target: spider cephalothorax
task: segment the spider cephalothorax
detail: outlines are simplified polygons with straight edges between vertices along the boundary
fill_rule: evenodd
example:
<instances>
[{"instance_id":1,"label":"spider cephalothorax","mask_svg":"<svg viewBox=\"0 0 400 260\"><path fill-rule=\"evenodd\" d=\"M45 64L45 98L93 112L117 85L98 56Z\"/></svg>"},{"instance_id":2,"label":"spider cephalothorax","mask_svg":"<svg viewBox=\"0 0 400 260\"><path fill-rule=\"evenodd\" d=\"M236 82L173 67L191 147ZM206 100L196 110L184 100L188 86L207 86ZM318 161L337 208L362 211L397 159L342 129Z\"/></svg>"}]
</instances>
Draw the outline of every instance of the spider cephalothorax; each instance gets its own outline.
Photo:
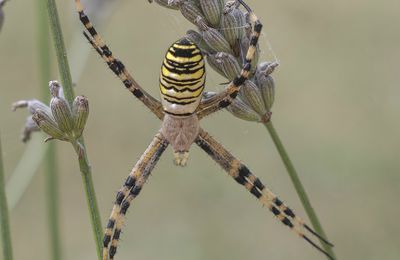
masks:
<instances>
[{"instance_id":1,"label":"spider cephalothorax","mask_svg":"<svg viewBox=\"0 0 400 260\"><path fill-rule=\"evenodd\" d=\"M249 7L241 0L237 0L248 12L250 21L254 27L248 39L249 45L240 74L220 93L204 98L202 94L204 86L205 75L204 62L200 51L193 43L186 39L182 39L174 43L168 50L162 66L160 80L161 102L151 96L134 80L121 61L115 58L110 50L99 35L84 12L80 0L75 0L80 19L90 35L84 32L86 38L111 69L121 80L127 89L150 109L159 119L163 121L161 129L155 136L148 147L134 166L117 195L104 235L103 260L114 258L127 211L134 198L138 196L154 167L169 144L171 144L175 154L175 163L182 166L186 164L189 148L193 142L202 149L215 161L238 183L242 185L276 216L276 218L317 249L332 259L332 257L306 235L306 231L320 239L330 246L331 244L315 232L271 191L242 163L204 130L199 125L199 120L230 105L237 95L242 84L248 79L262 26L259 20Z\"/></svg>"}]
</instances>

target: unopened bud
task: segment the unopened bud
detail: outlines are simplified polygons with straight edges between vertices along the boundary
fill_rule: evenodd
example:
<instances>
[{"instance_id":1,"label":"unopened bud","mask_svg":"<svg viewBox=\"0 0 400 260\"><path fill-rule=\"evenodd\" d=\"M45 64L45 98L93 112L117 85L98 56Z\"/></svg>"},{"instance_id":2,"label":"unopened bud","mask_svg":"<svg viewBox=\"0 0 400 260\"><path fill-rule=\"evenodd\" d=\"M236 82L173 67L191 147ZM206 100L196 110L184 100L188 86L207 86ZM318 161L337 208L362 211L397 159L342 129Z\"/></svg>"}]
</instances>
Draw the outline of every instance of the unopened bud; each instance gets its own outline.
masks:
<instances>
[{"instance_id":1,"label":"unopened bud","mask_svg":"<svg viewBox=\"0 0 400 260\"><path fill-rule=\"evenodd\" d=\"M89 113L89 104L87 98L83 96L77 96L74 101L73 104L73 113L74 125L75 137L77 138L81 136L85 126Z\"/></svg>"},{"instance_id":2,"label":"unopened bud","mask_svg":"<svg viewBox=\"0 0 400 260\"><path fill-rule=\"evenodd\" d=\"M225 77L225 74L222 69L221 65L218 61L216 57L216 54L207 54L206 58L208 63L216 72L224 77Z\"/></svg>"},{"instance_id":3,"label":"unopened bud","mask_svg":"<svg viewBox=\"0 0 400 260\"><path fill-rule=\"evenodd\" d=\"M241 119L248 121L257 121L257 123L260 119L260 115L257 114L247 103L243 101L243 97L237 96L227 108L227 110L235 116Z\"/></svg>"},{"instance_id":4,"label":"unopened bud","mask_svg":"<svg viewBox=\"0 0 400 260\"><path fill-rule=\"evenodd\" d=\"M215 51L217 52L221 52L232 53L232 51L229 44L221 33L217 30L213 28L208 26L203 18L199 17L196 20L195 24L199 27L200 30L204 40L207 44L209 46Z\"/></svg>"},{"instance_id":5,"label":"unopened bud","mask_svg":"<svg viewBox=\"0 0 400 260\"><path fill-rule=\"evenodd\" d=\"M207 20L211 25L215 27L219 25L222 9L221 10L220 0L199 0L204 15Z\"/></svg>"},{"instance_id":6,"label":"unopened bud","mask_svg":"<svg viewBox=\"0 0 400 260\"><path fill-rule=\"evenodd\" d=\"M59 90L61 87L58 82L54 81L50 81L49 85L51 94L53 97L50 102L50 106L52 113L52 114L60 129L67 134L72 134L73 126L74 128L72 115L70 107L68 103L64 98L60 97L59 96Z\"/></svg>"},{"instance_id":7,"label":"unopened bud","mask_svg":"<svg viewBox=\"0 0 400 260\"><path fill-rule=\"evenodd\" d=\"M192 30L188 30L186 33L186 37L193 42L199 47L201 51L205 53L209 53L214 52L207 44L204 40L201 34L196 31Z\"/></svg>"},{"instance_id":8,"label":"unopened bud","mask_svg":"<svg viewBox=\"0 0 400 260\"><path fill-rule=\"evenodd\" d=\"M32 133L35 132L40 131L40 129L37 124L33 121L32 116L28 116L26 120L25 125L22 132L21 137L21 141L25 143L30 140L31 136Z\"/></svg>"},{"instance_id":9,"label":"unopened bud","mask_svg":"<svg viewBox=\"0 0 400 260\"><path fill-rule=\"evenodd\" d=\"M221 27L222 33L227 41L229 42L232 47L234 47L238 44L245 33L246 19L242 11L238 7L238 3L235 1L228 1L225 5L221 19Z\"/></svg>"},{"instance_id":10,"label":"unopened bud","mask_svg":"<svg viewBox=\"0 0 400 260\"><path fill-rule=\"evenodd\" d=\"M179 6L179 8L182 14L187 20L196 25L196 19L199 17L205 18L201 10L199 3L192 0L169 0L167 4L172 5Z\"/></svg>"},{"instance_id":11,"label":"unopened bud","mask_svg":"<svg viewBox=\"0 0 400 260\"><path fill-rule=\"evenodd\" d=\"M167 8L177 10L179 10L179 6L175 4L169 3L171 1L167 0L155 0L153 1L160 5ZM154 0L149 0L150 3L154 2L152 1Z\"/></svg>"},{"instance_id":12,"label":"unopened bud","mask_svg":"<svg viewBox=\"0 0 400 260\"><path fill-rule=\"evenodd\" d=\"M255 81L260 89L261 91L262 97L267 108L269 112L270 111L274 102L275 92L275 84L273 79L270 74L271 74L278 65L278 63L274 62L273 63L267 62L262 62L264 63L260 63L255 74Z\"/></svg>"},{"instance_id":13,"label":"unopened bud","mask_svg":"<svg viewBox=\"0 0 400 260\"><path fill-rule=\"evenodd\" d=\"M51 115L40 109L37 109L33 115L32 118L40 129L47 134L53 139L68 140L68 139L65 133L59 128L57 124L54 120Z\"/></svg>"},{"instance_id":14,"label":"unopened bud","mask_svg":"<svg viewBox=\"0 0 400 260\"><path fill-rule=\"evenodd\" d=\"M30 114L32 114L38 109L40 109L48 113L50 113L50 108L46 105L38 100L34 99L30 100L21 100L13 103L12 106L12 110L15 111L19 108L27 108Z\"/></svg>"},{"instance_id":15,"label":"unopened bud","mask_svg":"<svg viewBox=\"0 0 400 260\"><path fill-rule=\"evenodd\" d=\"M263 100L261 91L252 81L248 80L246 80L244 84L242 86L240 90L239 95L244 96L247 104L250 107L261 116L267 113L268 111L265 105Z\"/></svg>"},{"instance_id":16,"label":"unopened bud","mask_svg":"<svg viewBox=\"0 0 400 260\"><path fill-rule=\"evenodd\" d=\"M220 64L221 69L227 79L232 80L240 74L241 70L241 69L237 60L233 55L226 53L220 52L216 54L216 60L218 64Z\"/></svg>"}]
</instances>

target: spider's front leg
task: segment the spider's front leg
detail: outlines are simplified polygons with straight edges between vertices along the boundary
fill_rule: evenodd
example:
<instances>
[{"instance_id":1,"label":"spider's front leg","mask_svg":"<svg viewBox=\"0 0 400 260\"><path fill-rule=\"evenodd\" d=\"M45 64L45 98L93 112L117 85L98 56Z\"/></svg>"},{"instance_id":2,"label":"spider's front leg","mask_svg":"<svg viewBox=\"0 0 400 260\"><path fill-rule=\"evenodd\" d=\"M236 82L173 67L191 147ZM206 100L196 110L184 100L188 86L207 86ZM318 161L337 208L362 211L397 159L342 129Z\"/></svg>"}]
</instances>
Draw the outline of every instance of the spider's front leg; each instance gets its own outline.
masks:
<instances>
[{"instance_id":1,"label":"spider's front leg","mask_svg":"<svg viewBox=\"0 0 400 260\"><path fill-rule=\"evenodd\" d=\"M77 12L78 12L80 20L85 27L88 32L89 32L90 36L85 32L84 33L85 36L90 43L97 52L107 64L114 74L118 76L125 86L131 93L145 104L158 118L162 119L164 115L162 111L162 107L160 101L154 98L143 89L134 79L125 67L123 63L118 59L113 56L111 51L107 45L104 42L101 37L97 32L93 25L90 21L88 16L84 13L83 7L80 0L75 0Z\"/></svg>"},{"instance_id":2,"label":"spider's front leg","mask_svg":"<svg viewBox=\"0 0 400 260\"><path fill-rule=\"evenodd\" d=\"M229 106L236 97L243 83L249 78L250 74L252 60L254 59L255 54L259 37L262 29L262 25L260 21L248 5L241 0L238 1L243 5L250 15L250 19L254 24L253 30L251 36L249 47L246 56L244 64L240 74L222 91L219 93L201 103L196 111L198 118L200 119Z\"/></svg>"},{"instance_id":3,"label":"spider's front leg","mask_svg":"<svg viewBox=\"0 0 400 260\"><path fill-rule=\"evenodd\" d=\"M333 245L310 228L301 218L294 214L293 210L287 206L261 182L259 178L254 175L251 171L205 131L200 128L199 136L196 140L196 144L206 152L215 161L238 183L242 185L276 216L276 218L291 229L298 235L318 250L323 253L331 259L334 259L327 252L306 236L302 229L306 229L313 235L320 239L328 245L333 246Z\"/></svg>"},{"instance_id":4,"label":"spider's front leg","mask_svg":"<svg viewBox=\"0 0 400 260\"><path fill-rule=\"evenodd\" d=\"M144 184L148 178L152 170L167 147L168 143L161 133L157 133L148 147L134 167L127 178L122 188L118 191L114 205L106 228L104 237L103 258L104 260L113 259L117 249L117 245L120 237L122 227L123 227L125 215L133 199L138 196Z\"/></svg>"}]
</instances>

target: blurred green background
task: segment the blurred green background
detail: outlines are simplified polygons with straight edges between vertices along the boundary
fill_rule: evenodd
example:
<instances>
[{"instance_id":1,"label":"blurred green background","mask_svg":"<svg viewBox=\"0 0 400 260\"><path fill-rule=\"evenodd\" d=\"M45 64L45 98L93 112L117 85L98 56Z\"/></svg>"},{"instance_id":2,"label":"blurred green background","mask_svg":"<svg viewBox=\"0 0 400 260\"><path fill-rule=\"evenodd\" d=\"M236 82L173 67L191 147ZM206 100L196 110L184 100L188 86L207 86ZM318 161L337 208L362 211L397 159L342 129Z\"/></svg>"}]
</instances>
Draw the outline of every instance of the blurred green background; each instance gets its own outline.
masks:
<instances>
[{"instance_id":1,"label":"blurred green background","mask_svg":"<svg viewBox=\"0 0 400 260\"><path fill-rule=\"evenodd\" d=\"M400 259L400 232L398 199L400 195L400 121L400 75L399 71L400 49L400 2L396 0L372 1L321 1L311 0L261 1L247 0L265 25L260 42L263 52L260 60L271 60L275 54L281 65L274 74L277 87L276 100L273 110L273 121L294 162L328 236L334 243L338 259ZM298 238L274 219L270 213L194 145L187 168L176 168L172 162L172 151L168 149L154 171L148 183L130 211L118 253L117 259L186 259L324 259L322 255ZM108 217L117 190L160 126L160 122L127 92L122 85L80 35L81 28L72 1L57 1L78 93L89 97L91 113L85 134L103 225ZM7 179L15 168L26 146L18 141L27 111L11 112L10 104L17 100L40 96L37 36L37 1L10 1L4 8L6 19L0 35L0 128ZM136 79L151 93L158 97L158 79L159 69L166 47L192 27L179 13L143 1L113 1L115 5L105 6L107 21L100 21L102 33L116 55L124 61ZM305 214L271 139L262 125L242 121L223 111L203 121L201 125L243 161L274 191L304 218ZM61 227L64 259L95 259L96 254L77 162L69 143L57 143L57 150L60 163ZM12 231L15 259L49 259L48 238L43 175L39 171L17 206L11 212ZM207 90L216 90L224 80L209 70ZM59 79L54 62L52 79ZM88 64L81 61L88 51Z\"/></svg>"}]
</instances>

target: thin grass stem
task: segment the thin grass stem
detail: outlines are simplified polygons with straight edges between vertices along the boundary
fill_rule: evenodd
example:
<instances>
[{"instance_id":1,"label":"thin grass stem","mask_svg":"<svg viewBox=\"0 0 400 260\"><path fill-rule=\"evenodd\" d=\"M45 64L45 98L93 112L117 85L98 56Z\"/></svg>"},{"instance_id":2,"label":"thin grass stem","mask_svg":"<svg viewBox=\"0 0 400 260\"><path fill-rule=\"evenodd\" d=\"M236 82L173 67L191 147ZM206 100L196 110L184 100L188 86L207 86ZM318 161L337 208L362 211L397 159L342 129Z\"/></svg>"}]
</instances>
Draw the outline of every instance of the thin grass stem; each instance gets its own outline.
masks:
<instances>
[{"instance_id":1,"label":"thin grass stem","mask_svg":"<svg viewBox=\"0 0 400 260\"><path fill-rule=\"evenodd\" d=\"M321 235L325 238L327 238L325 233L315 211L314 210L308 197L304 187L301 182L296 170L282 142L279 137L277 132L272 123L272 121L267 122L262 124L267 128L273 141L284 164L297 193L315 231ZM324 249L335 259L337 258L334 253L332 248L321 240L320 242Z\"/></svg>"},{"instance_id":2,"label":"thin grass stem","mask_svg":"<svg viewBox=\"0 0 400 260\"><path fill-rule=\"evenodd\" d=\"M100 216L97 204L96 196L92 179L91 169L88 160L88 158L84 144L83 135L78 142L72 144L78 155L80 169L82 176L90 216L91 220L92 228L96 244L97 254L99 259L102 259L102 228ZM50 26L53 36L61 80L66 100L72 105L74 97L71 76L64 43L55 0L46 0L47 4L50 21Z\"/></svg>"},{"instance_id":3,"label":"thin grass stem","mask_svg":"<svg viewBox=\"0 0 400 260\"><path fill-rule=\"evenodd\" d=\"M11 238L10 230L9 215L7 202L5 189L4 172L1 147L1 139L0 142L0 227L1 231L2 247L4 260L12 260L13 258Z\"/></svg>"}]
</instances>

